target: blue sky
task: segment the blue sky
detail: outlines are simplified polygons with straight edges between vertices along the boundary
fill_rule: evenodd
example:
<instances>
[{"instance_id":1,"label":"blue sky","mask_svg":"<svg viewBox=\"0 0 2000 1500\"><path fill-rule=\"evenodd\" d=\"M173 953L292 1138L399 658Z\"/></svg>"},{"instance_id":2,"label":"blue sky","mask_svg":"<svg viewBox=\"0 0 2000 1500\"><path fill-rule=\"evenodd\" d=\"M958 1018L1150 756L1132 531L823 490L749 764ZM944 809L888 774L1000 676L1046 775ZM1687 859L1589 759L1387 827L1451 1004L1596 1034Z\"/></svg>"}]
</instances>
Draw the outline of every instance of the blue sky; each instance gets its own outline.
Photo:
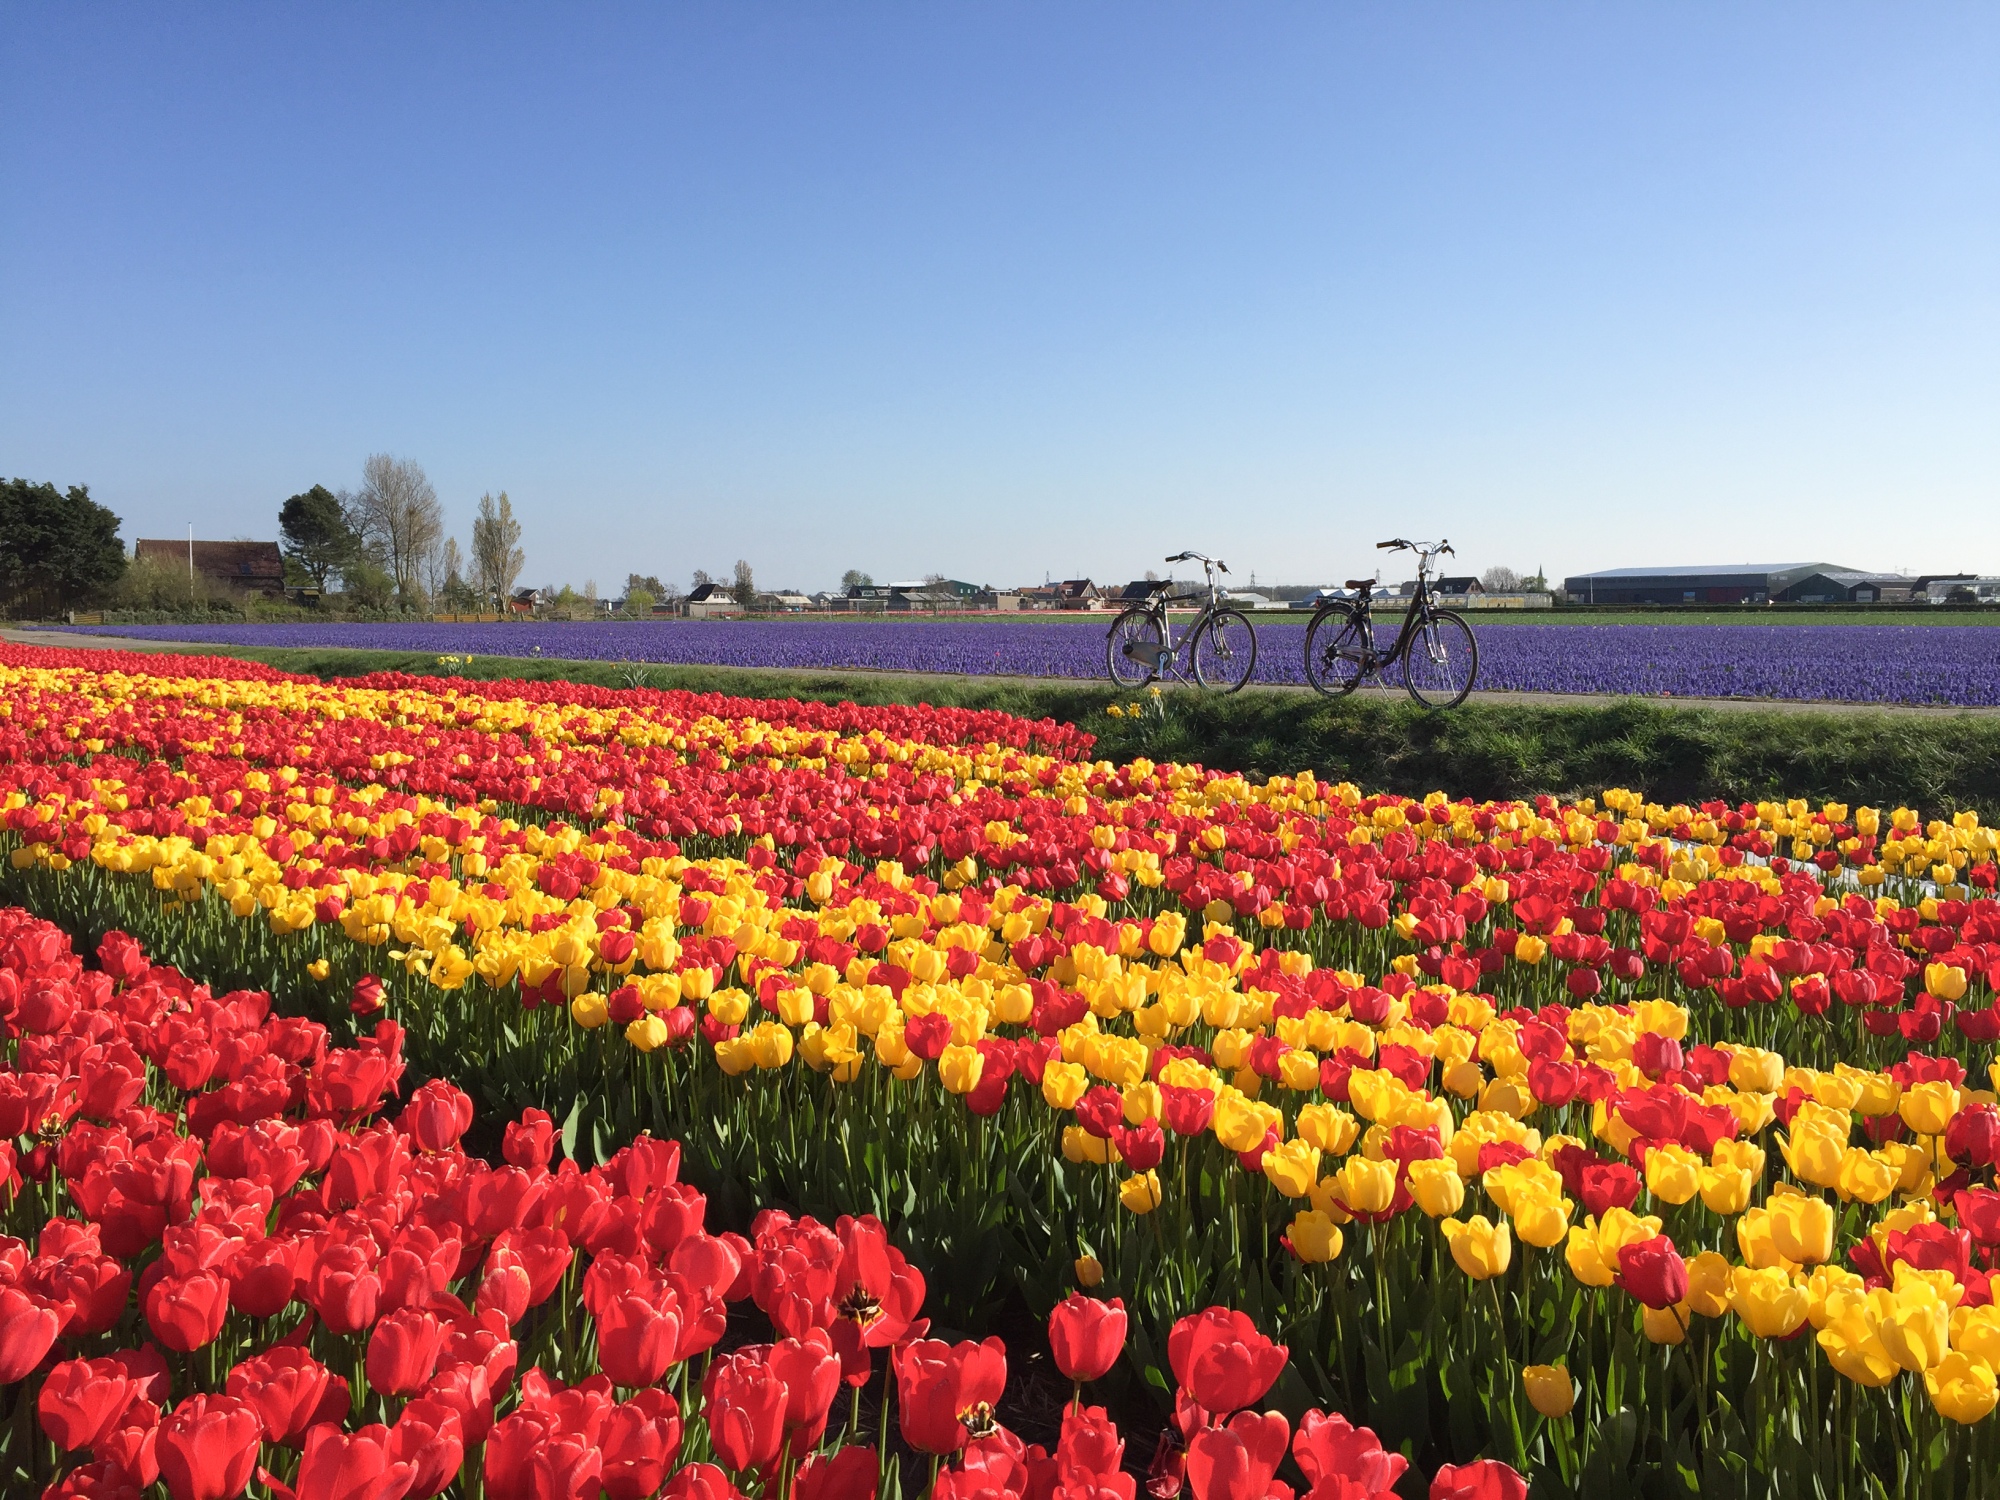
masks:
<instances>
[{"instance_id":1,"label":"blue sky","mask_svg":"<svg viewBox=\"0 0 2000 1500\"><path fill-rule=\"evenodd\" d=\"M352 487L373 450L424 463L462 536L481 490L507 488L525 522L529 580L618 583L630 567L679 579L747 557L763 583L817 587L855 565L883 578L935 572L1004 585L1069 574L1124 579L1189 546L1263 580L1320 581L1375 567L1378 537L1452 535L1468 568L1827 559L1858 566L2000 570L2000 19L1993 6L1214 5L25 7L7 0L0 39L11 102L0 125L0 470L89 487L139 535L274 536L277 504L312 483Z\"/></svg>"}]
</instances>

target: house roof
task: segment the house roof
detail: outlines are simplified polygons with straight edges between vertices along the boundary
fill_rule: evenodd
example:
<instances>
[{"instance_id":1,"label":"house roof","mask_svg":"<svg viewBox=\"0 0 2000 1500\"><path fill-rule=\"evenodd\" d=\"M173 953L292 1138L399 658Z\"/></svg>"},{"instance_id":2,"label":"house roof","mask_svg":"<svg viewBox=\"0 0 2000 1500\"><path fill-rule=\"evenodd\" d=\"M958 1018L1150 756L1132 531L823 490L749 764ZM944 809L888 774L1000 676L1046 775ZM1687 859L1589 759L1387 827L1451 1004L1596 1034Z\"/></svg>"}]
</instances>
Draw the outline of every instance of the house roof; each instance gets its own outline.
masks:
<instances>
[{"instance_id":1,"label":"house roof","mask_svg":"<svg viewBox=\"0 0 2000 1500\"><path fill-rule=\"evenodd\" d=\"M195 540L191 545L194 569L207 577L250 584L282 583L284 578L283 558L277 542ZM140 539L135 544L135 557L169 566L185 566L190 558L190 542L176 539Z\"/></svg>"}]
</instances>

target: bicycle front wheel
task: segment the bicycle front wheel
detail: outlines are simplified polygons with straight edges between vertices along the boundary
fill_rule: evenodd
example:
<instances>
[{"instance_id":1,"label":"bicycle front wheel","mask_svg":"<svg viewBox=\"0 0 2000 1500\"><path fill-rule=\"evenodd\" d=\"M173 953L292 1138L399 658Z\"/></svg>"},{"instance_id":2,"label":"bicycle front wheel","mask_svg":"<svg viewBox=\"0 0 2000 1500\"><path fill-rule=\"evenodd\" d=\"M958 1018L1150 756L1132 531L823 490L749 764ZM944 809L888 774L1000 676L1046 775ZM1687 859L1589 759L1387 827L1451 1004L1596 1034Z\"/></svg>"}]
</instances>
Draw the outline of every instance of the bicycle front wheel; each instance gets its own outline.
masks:
<instances>
[{"instance_id":1,"label":"bicycle front wheel","mask_svg":"<svg viewBox=\"0 0 2000 1500\"><path fill-rule=\"evenodd\" d=\"M1113 681L1123 687L1136 688L1146 686L1157 674L1163 642L1157 619L1147 610L1132 608L1120 614L1110 629L1107 649L1109 672Z\"/></svg>"},{"instance_id":2,"label":"bicycle front wheel","mask_svg":"<svg viewBox=\"0 0 2000 1500\"><path fill-rule=\"evenodd\" d=\"M1228 693L1239 691L1249 680L1254 670L1256 655L1256 638L1254 629L1246 616L1236 610L1223 610L1214 615L1200 633L1194 645L1193 664L1196 678L1204 686Z\"/></svg>"},{"instance_id":3,"label":"bicycle front wheel","mask_svg":"<svg viewBox=\"0 0 2000 1500\"><path fill-rule=\"evenodd\" d=\"M1372 627L1359 618L1344 604L1332 603L1315 613L1306 633L1304 670L1308 683L1321 694L1337 698L1352 693L1367 673L1372 655Z\"/></svg>"},{"instance_id":4,"label":"bicycle front wheel","mask_svg":"<svg viewBox=\"0 0 2000 1500\"><path fill-rule=\"evenodd\" d=\"M1461 704L1472 689L1477 674L1478 652L1473 632L1463 618L1452 612L1437 612L1428 620L1416 624L1403 656L1404 681L1408 692L1421 706L1444 710Z\"/></svg>"}]
</instances>

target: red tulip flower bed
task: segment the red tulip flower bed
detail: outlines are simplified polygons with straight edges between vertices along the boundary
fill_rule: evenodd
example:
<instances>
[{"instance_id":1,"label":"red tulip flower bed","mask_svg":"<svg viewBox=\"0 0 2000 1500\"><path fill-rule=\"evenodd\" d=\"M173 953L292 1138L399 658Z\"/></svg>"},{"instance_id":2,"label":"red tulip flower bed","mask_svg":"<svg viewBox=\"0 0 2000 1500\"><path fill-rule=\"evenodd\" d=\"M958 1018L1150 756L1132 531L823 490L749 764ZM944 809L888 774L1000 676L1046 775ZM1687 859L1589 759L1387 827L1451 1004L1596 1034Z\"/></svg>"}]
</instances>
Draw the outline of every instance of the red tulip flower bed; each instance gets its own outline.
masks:
<instances>
[{"instance_id":1,"label":"red tulip flower bed","mask_svg":"<svg viewBox=\"0 0 2000 1500\"><path fill-rule=\"evenodd\" d=\"M1025 1443L996 1420L1008 1378L1004 1343L928 1339L924 1282L872 1217L824 1223L766 1210L747 1236L708 1233L704 1197L679 1179L679 1146L643 1136L588 1171L556 1155L554 1123L532 1109L506 1126L497 1165L464 1152L472 1100L442 1079L406 1092L398 1024L341 1048L316 1021L274 1017L263 993L215 994L113 933L87 968L59 929L16 909L0 910L0 1004L10 1057L0 1072L0 1136L34 1146L0 1145L0 1431L9 1493L136 1498L158 1485L173 1500L422 1500L448 1492L494 1500L724 1500L737 1494L844 1500L929 1489L940 1500L1136 1500L1117 1426L1080 1392L1119 1363L1127 1332L1122 1303L1072 1295L1049 1320L1054 1364L1078 1386L1052 1451ZM1214 1307L1178 1323L1169 1343L1177 1406L1143 1481L1154 1500L1340 1499L1392 1493L1408 1464L1338 1415L1257 1412L1289 1358L1243 1314ZM1525 1496L1514 1470L1488 1460L1438 1472L1432 1496ZM859 1393L879 1378L886 1387L865 1430ZM1277 1476L1289 1455L1303 1488Z\"/></svg>"}]
</instances>

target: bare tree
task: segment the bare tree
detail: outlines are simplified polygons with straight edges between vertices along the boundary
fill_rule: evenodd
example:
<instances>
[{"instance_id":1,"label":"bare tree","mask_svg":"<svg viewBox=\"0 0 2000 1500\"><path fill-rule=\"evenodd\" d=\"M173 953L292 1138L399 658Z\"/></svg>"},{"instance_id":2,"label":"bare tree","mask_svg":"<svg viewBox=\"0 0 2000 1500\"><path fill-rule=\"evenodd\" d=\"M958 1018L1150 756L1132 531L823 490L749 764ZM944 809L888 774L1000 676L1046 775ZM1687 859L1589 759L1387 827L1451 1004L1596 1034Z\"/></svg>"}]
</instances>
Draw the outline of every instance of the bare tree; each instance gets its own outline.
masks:
<instances>
[{"instance_id":1,"label":"bare tree","mask_svg":"<svg viewBox=\"0 0 2000 1500\"><path fill-rule=\"evenodd\" d=\"M1492 593L1514 592L1522 587L1522 578L1512 569L1501 565L1487 569L1481 578L1481 582L1486 591Z\"/></svg>"},{"instance_id":2,"label":"bare tree","mask_svg":"<svg viewBox=\"0 0 2000 1500\"><path fill-rule=\"evenodd\" d=\"M444 538L444 516L435 492L419 463L377 453L365 460L362 487L353 499L356 523L364 541L389 571L402 603L414 603L419 595L426 567Z\"/></svg>"},{"instance_id":3,"label":"bare tree","mask_svg":"<svg viewBox=\"0 0 2000 1500\"><path fill-rule=\"evenodd\" d=\"M426 592L433 600L443 596L449 587L462 582L463 558L459 543L455 537L445 537L440 545L434 546L422 561L422 580Z\"/></svg>"},{"instance_id":4,"label":"bare tree","mask_svg":"<svg viewBox=\"0 0 2000 1500\"><path fill-rule=\"evenodd\" d=\"M472 561L475 578L482 592L492 598L498 607L503 607L524 567L525 557L519 545L521 529L513 514L507 493L503 489L497 497L484 493L479 501L472 531Z\"/></svg>"},{"instance_id":5,"label":"bare tree","mask_svg":"<svg viewBox=\"0 0 2000 1500\"><path fill-rule=\"evenodd\" d=\"M755 602L756 590L752 568L746 559L738 559L734 565L732 592L739 605L746 610L752 608Z\"/></svg>"},{"instance_id":6,"label":"bare tree","mask_svg":"<svg viewBox=\"0 0 2000 1500\"><path fill-rule=\"evenodd\" d=\"M697 568L692 572L692 587L698 589L706 585L710 585L716 581L706 570Z\"/></svg>"}]
</instances>

